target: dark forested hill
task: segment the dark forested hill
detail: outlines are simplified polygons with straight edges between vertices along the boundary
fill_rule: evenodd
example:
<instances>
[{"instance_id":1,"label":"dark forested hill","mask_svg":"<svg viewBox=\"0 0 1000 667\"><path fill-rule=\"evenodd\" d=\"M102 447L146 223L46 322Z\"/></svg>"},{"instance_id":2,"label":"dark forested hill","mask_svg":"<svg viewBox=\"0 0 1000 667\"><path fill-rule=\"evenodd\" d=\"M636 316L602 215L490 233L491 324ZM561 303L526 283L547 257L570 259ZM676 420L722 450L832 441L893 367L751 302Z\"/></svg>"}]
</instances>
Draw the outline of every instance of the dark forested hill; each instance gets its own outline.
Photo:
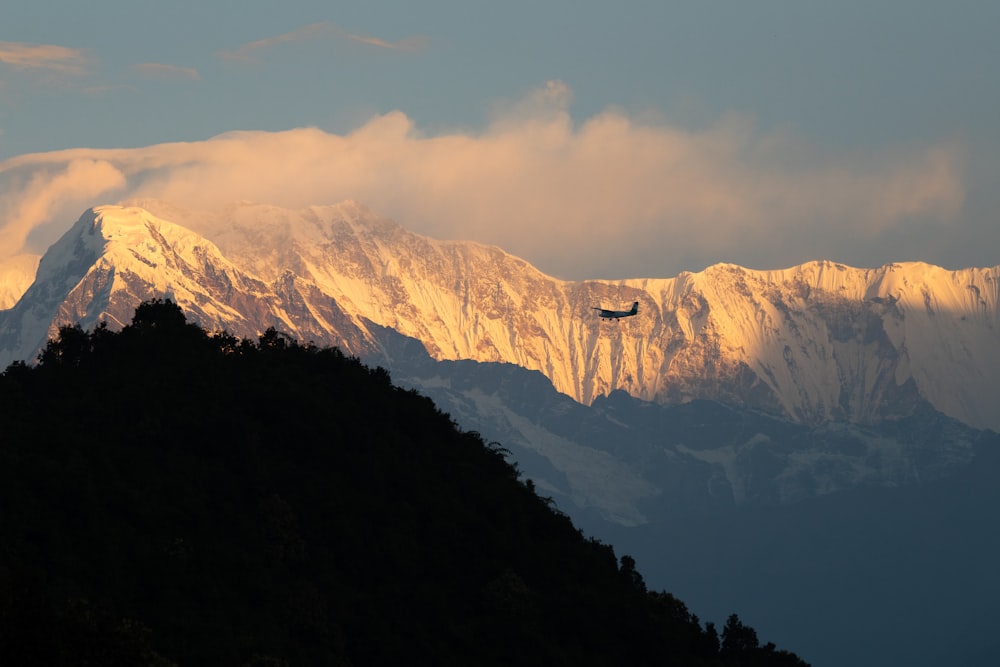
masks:
<instances>
[{"instance_id":1,"label":"dark forested hill","mask_svg":"<svg viewBox=\"0 0 1000 667\"><path fill-rule=\"evenodd\" d=\"M65 327L33 366L13 364L0 377L0 662L5 664L354 665L803 665L796 656L759 641L754 630L732 615L721 630L700 621L669 593L648 591L629 556L616 557L611 547L587 538L520 477L501 446L460 430L424 396L394 387L383 369L371 369L337 351L296 344L272 329L255 342L200 330L172 302L145 302L121 333Z\"/></svg>"}]
</instances>

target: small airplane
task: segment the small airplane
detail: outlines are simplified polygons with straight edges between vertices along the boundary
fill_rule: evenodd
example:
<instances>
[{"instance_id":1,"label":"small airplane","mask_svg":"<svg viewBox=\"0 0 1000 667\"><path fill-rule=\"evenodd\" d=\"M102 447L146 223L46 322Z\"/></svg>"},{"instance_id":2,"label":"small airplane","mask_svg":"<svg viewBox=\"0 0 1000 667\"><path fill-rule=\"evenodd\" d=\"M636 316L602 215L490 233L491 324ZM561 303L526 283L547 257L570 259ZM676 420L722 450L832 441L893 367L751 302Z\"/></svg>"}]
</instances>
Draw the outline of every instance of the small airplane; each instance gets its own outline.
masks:
<instances>
[{"instance_id":1,"label":"small airplane","mask_svg":"<svg viewBox=\"0 0 1000 667\"><path fill-rule=\"evenodd\" d=\"M595 307L591 308L599 311L599 317L605 319L619 319L636 315L638 311L638 301L634 301L630 310L612 310Z\"/></svg>"}]
</instances>

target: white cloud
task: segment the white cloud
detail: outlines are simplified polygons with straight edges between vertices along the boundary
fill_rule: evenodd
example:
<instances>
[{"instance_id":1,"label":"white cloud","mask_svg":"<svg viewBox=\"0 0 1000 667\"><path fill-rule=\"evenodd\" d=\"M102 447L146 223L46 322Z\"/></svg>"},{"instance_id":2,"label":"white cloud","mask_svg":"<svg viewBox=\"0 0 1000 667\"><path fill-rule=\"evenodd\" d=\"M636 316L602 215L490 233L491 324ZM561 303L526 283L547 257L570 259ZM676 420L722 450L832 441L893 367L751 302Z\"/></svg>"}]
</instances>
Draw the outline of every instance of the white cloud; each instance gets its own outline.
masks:
<instances>
[{"instance_id":1,"label":"white cloud","mask_svg":"<svg viewBox=\"0 0 1000 667\"><path fill-rule=\"evenodd\" d=\"M55 211L64 216L65 202L82 207L130 197L158 197L193 208L212 208L245 198L292 208L354 199L420 233L440 238L462 238L497 244L551 273L569 278L667 276L722 260L779 267L817 257L852 262L844 253L919 219L945 225L956 217L963 203L962 150L951 143L833 156L786 135L760 133L747 118L731 116L702 131L687 131L663 121L641 122L619 111L608 111L575 126L566 110L571 94L564 84L554 81L522 101L503 107L485 130L425 135L400 111L377 116L349 134L335 135L311 127L278 132L233 132L204 141L115 150L80 149L16 157L0 164L0 198L7 222L0 237L0 256L21 253L29 229L52 222ZM58 220L60 231L79 215L80 210ZM39 243L55 240L36 233Z\"/></svg>"}]
</instances>

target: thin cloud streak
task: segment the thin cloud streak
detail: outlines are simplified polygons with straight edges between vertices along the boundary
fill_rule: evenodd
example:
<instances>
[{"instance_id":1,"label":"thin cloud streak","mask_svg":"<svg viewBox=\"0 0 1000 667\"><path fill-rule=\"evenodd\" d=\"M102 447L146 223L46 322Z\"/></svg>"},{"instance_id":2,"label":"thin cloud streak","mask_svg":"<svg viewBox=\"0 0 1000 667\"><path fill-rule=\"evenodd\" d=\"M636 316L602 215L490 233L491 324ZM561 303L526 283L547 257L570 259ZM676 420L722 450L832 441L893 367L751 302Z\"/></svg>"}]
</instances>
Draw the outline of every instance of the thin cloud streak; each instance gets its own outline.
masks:
<instances>
[{"instance_id":1,"label":"thin cloud streak","mask_svg":"<svg viewBox=\"0 0 1000 667\"><path fill-rule=\"evenodd\" d=\"M184 67L160 63L142 63L132 66L135 70L146 76L166 78L181 78L195 80L202 79L199 73L195 68Z\"/></svg>"},{"instance_id":2,"label":"thin cloud streak","mask_svg":"<svg viewBox=\"0 0 1000 667\"><path fill-rule=\"evenodd\" d=\"M352 41L391 50L406 52L417 52L425 48L429 41L426 37L420 36L409 37L395 42L390 42L379 38L344 32L342 36Z\"/></svg>"},{"instance_id":3,"label":"thin cloud streak","mask_svg":"<svg viewBox=\"0 0 1000 667\"><path fill-rule=\"evenodd\" d=\"M22 70L43 70L68 75L78 75L86 73L91 61L89 52L85 50L53 45L0 41L0 63Z\"/></svg>"},{"instance_id":4,"label":"thin cloud streak","mask_svg":"<svg viewBox=\"0 0 1000 667\"><path fill-rule=\"evenodd\" d=\"M222 51L217 53L223 60L244 61L251 60L254 53L270 49L281 44L302 42L315 39L347 40L384 49L406 52L417 52L427 45L427 38L417 36L409 37L396 42L392 42L376 37L352 33L330 22L320 22L307 25L293 31L243 44L234 50Z\"/></svg>"},{"instance_id":5,"label":"thin cloud streak","mask_svg":"<svg viewBox=\"0 0 1000 667\"><path fill-rule=\"evenodd\" d=\"M554 81L480 131L425 135L400 111L375 117L351 133L339 135L308 128L276 132L231 132L205 141L113 150L77 149L15 157L0 164L0 219L9 220L0 239L0 256L42 250L88 206L131 198L159 198L194 209L217 209L242 199L294 208L353 199L419 233L442 239L468 239L497 245L562 278L664 277L724 260L772 269L820 257L854 264L858 249L917 223L946 229L955 222L964 202L962 147L950 142L834 157L789 136L759 133L748 119L733 115L702 131L688 131L663 122L641 123L618 111L604 112L576 127L564 107L572 96L564 85Z\"/></svg>"}]
</instances>

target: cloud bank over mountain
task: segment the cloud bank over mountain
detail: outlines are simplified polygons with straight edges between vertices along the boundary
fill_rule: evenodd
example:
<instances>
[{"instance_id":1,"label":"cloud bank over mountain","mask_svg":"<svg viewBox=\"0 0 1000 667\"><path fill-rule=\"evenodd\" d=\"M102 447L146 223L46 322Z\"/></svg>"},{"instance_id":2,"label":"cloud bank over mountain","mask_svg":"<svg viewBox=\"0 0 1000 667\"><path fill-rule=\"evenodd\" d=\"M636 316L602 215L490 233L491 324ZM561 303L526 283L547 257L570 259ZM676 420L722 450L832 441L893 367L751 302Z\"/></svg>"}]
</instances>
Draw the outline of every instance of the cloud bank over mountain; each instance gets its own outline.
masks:
<instances>
[{"instance_id":1,"label":"cloud bank over mountain","mask_svg":"<svg viewBox=\"0 0 1000 667\"><path fill-rule=\"evenodd\" d=\"M277 132L237 131L196 142L171 143L126 149L81 148L17 156L0 164L0 257L44 250L87 206L137 197L156 197L200 209L214 209L236 200L262 201L290 208L354 199L420 233L443 239L469 239L498 245L533 262L544 271L567 279L673 275L724 260L760 268L778 268L819 257L864 266L902 259L936 259L930 255L934 240L955 234L966 191L963 182L964 148L954 141L839 154L812 145L789 133L759 131L751 118L732 115L699 130L681 128L664 117L642 117L611 109L575 124L567 110L573 96L565 84L554 80L524 99L500 108L484 129L425 132L400 110L375 116L353 131L340 135L309 127ZM927 242L924 248L897 243L903 237Z\"/></svg>"}]
</instances>

